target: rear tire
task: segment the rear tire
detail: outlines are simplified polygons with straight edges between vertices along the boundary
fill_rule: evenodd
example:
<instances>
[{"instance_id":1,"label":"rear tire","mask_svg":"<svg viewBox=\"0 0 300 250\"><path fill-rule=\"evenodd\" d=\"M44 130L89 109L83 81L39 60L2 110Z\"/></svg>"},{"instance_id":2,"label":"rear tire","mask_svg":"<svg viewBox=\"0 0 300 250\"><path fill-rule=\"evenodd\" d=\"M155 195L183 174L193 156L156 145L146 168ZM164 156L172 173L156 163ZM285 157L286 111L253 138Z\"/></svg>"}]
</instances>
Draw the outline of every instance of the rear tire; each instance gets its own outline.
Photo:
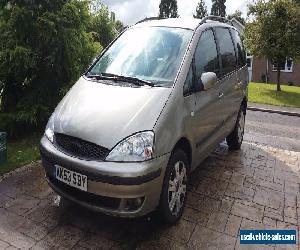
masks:
<instances>
[{"instance_id":1,"label":"rear tire","mask_svg":"<svg viewBox=\"0 0 300 250\"><path fill-rule=\"evenodd\" d=\"M244 106L241 106L234 129L231 133L226 139L228 145L230 150L239 150L241 147L243 140L244 132L245 120L246 114L246 110Z\"/></svg>"},{"instance_id":2,"label":"rear tire","mask_svg":"<svg viewBox=\"0 0 300 250\"><path fill-rule=\"evenodd\" d=\"M159 212L167 224L173 224L177 222L181 218L186 203L187 191L188 176L189 170L189 166L188 159L184 151L178 148L171 156L168 164L166 170L162 190L159 208Z\"/></svg>"}]
</instances>

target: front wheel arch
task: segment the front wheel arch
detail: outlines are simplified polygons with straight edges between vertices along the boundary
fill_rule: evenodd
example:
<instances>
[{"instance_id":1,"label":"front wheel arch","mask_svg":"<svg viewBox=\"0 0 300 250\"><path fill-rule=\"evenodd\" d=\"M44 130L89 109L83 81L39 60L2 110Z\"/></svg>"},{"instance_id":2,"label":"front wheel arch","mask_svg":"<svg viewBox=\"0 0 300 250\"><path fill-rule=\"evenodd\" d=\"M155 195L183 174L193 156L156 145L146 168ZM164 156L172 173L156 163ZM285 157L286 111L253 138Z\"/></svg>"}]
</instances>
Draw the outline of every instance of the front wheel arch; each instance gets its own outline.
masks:
<instances>
[{"instance_id":1,"label":"front wheel arch","mask_svg":"<svg viewBox=\"0 0 300 250\"><path fill-rule=\"evenodd\" d=\"M188 139L184 137L180 138L173 148L171 155L177 150L182 149L180 150L184 151L188 159L189 165L190 167L192 164L192 148L190 143Z\"/></svg>"}]
</instances>

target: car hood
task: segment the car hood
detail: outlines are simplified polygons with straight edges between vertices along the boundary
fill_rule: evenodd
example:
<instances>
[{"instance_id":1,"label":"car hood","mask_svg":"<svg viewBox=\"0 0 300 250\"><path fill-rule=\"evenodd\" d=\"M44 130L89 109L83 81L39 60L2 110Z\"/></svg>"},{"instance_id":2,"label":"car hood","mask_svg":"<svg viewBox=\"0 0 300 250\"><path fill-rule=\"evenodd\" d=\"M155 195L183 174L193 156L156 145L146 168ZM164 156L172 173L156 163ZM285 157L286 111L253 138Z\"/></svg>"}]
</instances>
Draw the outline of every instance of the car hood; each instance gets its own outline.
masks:
<instances>
[{"instance_id":1,"label":"car hood","mask_svg":"<svg viewBox=\"0 0 300 250\"><path fill-rule=\"evenodd\" d=\"M89 81L81 77L59 104L53 115L53 121L54 131L86 140L110 149L126 137L138 132L148 130L152 130L172 90L171 88L153 87L144 86L142 87L130 87L109 85L98 82Z\"/></svg>"}]
</instances>

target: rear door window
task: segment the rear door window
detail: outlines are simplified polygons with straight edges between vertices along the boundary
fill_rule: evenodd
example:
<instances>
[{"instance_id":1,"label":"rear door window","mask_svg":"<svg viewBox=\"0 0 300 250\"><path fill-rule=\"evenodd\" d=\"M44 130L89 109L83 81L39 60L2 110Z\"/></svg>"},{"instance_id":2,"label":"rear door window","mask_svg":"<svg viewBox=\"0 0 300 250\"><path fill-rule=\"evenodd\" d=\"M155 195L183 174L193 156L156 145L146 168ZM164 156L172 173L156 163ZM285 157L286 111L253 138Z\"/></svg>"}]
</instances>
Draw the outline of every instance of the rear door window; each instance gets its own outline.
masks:
<instances>
[{"instance_id":1,"label":"rear door window","mask_svg":"<svg viewBox=\"0 0 300 250\"><path fill-rule=\"evenodd\" d=\"M222 71L223 75L225 75L235 70L237 61L236 59L236 55L233 42L228 28L216 28L216 36L218 41L220 52L221 59L222 63Z\"/></svg>"},{"instance_id":2,"label":"rear door window","mask_svg":"<svg viewBox=\"0 0 300 250\"><path fill-rule=\"evenodd\" d=\"M240 68L246 65L246 55L242 41L240 36L237 30L231 29L231 31L232 35L236 50L237 54L237 62L238 68Z\"/></svg>"}]
</instances>

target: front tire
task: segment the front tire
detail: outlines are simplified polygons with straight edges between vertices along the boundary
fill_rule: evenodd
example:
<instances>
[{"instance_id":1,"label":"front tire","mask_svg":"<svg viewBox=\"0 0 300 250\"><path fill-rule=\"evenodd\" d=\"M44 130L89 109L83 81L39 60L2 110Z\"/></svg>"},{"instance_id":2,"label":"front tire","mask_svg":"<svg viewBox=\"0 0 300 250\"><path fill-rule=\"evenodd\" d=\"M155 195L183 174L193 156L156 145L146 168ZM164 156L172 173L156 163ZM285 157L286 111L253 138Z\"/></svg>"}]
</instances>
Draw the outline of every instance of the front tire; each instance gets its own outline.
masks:
<instances>
[{"instance_id":1,"label":"front tire","mask_svg":"<svg viewBox=\"0 0 300 250\"><path fill-rule=\"evenodd\" d=\"M241 106L236 123L234 129L231 133L226 139L228 145L230 150L239 150L241 147L243 140L244 132L245 120L246 114L246 110L244 106Z\"/></svg>"},{"instance_id":2,"label":"front tire","mask_svg":"<svg viewBox=\"0 0 300 250\"><path fill-rule=\"evenodd\" d=\"M165 174L162 190L159 208L160 213L165 221L169 224L173 224L177 222L181 218L186 203L187 189L189 166L188 159L184 151L180 149L178 149L171 155Z\"/></svg>"}]
</instances>

